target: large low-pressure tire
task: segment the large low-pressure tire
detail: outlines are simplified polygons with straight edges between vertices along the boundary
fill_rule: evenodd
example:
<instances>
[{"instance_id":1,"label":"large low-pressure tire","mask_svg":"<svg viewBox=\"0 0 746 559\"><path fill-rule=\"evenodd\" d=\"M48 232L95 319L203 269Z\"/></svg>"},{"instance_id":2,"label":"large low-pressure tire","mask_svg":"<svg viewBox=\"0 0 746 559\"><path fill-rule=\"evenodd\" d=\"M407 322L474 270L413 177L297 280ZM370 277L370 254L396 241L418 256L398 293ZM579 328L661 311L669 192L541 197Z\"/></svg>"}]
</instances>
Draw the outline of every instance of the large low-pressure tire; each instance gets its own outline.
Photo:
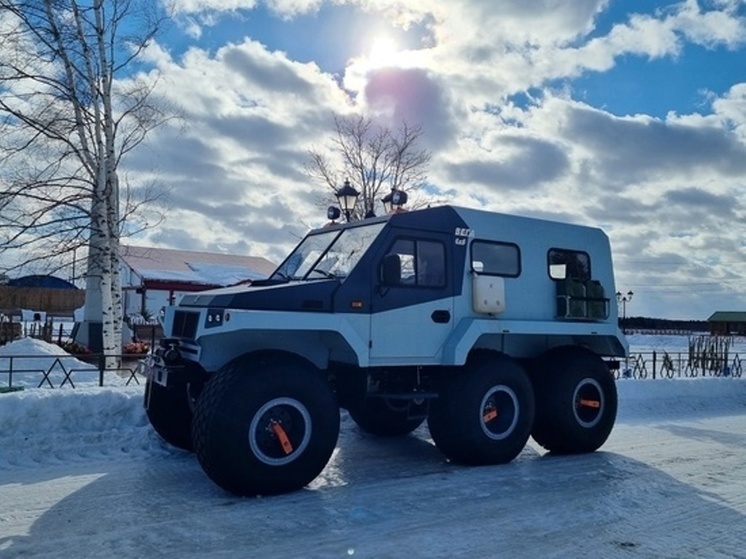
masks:
<instances>
[{"instance_id":1,"label":"large low-pressure tire","mask_svg":"<svg viewBox=\"0 0 746 559\"><path fill-rule=\"evenodd\" d=\"M532 374L532 380L537 400L536 416L532 436L539 445L552 452L566 454L594 452L605 443L614 425L618 405L615 381L608 367L600 357L580 347L565 346L551 350L540 358Z\"/></svg>"},{"instance_id":2,"label":"large low-pressure tire","mask_svg":"<svg viewBox=\"0 0 746 559\"><path fill-rule=\"evenodd\" d=\"M217 485L234 494L244 496L277 494L301 489L319 475L332 455L338 438L340 425L339 408L330 386L314 367L304 361L288 356L267 356L234 361L225 366L206 386L196 406L193 427L193 438L197 457L205 472Z\"/></svg>"},{"instance_id":3,"label":"large low-pressure tire","mask_svg":"<svg viewBox=\"0 0 746 559\"><path fill-rule=\"evenodd\" d=\"M144 403L146 414L156 433L168 443L178 448L189 451L193 451L192 434L192 424L193 414L189 403L186 387L181 395L148 379L145 386Z\"/></svg>"},{"instance_id":4,"label":"large low-pressure tire","mask_svg":"<svg viewBox=\"0 0 746 559\"><path fill-rule=\"evenodd\" d=\"M348 412L359 428L368 433L382 437L394 437L407 435L415 430L424 422L426 415L427 402L417 403L410 400L401 400L372 397L368 397L348 407Z\"/></svg>"},{"instance_id":5,"label":"large low-pressure tire","mask_svg":"<svg viewBox=\"0 0 746 559\"><path fill-rule=\"evenodd\" d=\"M430 433L437 447L453 462L470 465L481 465L507 463L514 459L524 447L529 437L534 415L534 398L530 381L524 370L512 359L505 355L496 354L487 356L482 355L467 363L463 371L445 381L439 391L439 396L431 404L428 420Z\"/></svg>"}]
</instances>

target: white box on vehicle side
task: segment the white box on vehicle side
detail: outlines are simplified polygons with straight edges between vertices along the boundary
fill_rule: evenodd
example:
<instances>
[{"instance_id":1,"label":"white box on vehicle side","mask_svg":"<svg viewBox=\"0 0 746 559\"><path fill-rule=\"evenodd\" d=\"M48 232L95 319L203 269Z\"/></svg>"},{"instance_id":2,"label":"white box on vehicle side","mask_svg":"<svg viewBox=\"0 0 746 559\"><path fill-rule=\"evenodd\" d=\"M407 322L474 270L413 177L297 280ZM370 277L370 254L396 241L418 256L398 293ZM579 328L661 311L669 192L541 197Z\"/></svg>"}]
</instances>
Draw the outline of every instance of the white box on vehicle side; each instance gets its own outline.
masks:
<instances>
[{"instance_id":1,"label":"white box on vehicle side","mask_svg":"<svg viewBox=\"0 0 746 559\"><path fill-rule=\"evenodd\" d=\"M473 309L478 313L490 315L497 315L502 314L505 310L505 281L503 277L493 276L475 275L473 281L473 294L472 301Z\"/></svg>"}]
</instances>

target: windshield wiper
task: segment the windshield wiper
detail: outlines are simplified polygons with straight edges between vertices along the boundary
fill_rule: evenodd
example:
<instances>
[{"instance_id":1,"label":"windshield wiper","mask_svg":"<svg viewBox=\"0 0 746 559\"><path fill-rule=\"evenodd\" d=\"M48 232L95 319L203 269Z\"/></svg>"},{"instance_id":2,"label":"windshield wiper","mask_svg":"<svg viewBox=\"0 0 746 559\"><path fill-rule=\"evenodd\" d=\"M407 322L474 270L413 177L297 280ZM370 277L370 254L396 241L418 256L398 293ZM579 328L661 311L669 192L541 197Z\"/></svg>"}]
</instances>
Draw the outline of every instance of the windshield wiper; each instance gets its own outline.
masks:
<instances>
[{"instance_id":1,"label":"windshield wiper","mask_svg":"<svg viewBox=\"0 0 746 559\"><path fill-rule=\"evenodd\" d=\"M280 280L289 281L291 281L294 277L290 276L284 272L278 270L273 273L270 279L279 277Z\"/></svg>"},{"instance_id":2,"label":"windshield wiper","mask_svg":"<svg viewBox=\"0 0 746 559\"><path fill-rule=\"evenodd\" d=\"M311 270L311 272L315 272L329 279L338 279L338 276L331 272L316 268L315 268Z\"/></svg>"}]
</instances>

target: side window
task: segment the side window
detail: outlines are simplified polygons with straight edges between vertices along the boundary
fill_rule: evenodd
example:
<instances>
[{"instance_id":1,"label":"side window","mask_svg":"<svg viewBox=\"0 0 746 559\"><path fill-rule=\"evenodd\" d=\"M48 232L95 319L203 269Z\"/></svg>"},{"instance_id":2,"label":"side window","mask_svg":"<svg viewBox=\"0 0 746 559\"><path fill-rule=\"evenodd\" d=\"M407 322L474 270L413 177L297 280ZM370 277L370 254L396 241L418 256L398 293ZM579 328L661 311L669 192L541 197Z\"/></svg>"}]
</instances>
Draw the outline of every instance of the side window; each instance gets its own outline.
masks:
<instances>
[{"instance_id":1,"label":"side window","mask_svg":"<svg viewBox=\"0 0 746 559\"><path fill-rule=\"evenodd\" d=\"M550 249L548 253L548 268L549 276L554 280L563 280L568 278L583 281L591 280L590 256L585 252L562 249Z\"/></svg>"},{"instance_id":2,"label":"side window","mask_svg":"<svg viewBox=\"0 0 746 559\"><path fill-rule=\"evenodd\" d=\"M471 267L473 271L479 274L504 276L509 277L516 277L520 275L521 270L520 251L517 245L510 243L504 243L475 240L471 246Z\"/></svg>"},{"instance_id":3,"label":"side window","mask_svg":"<svg viewBox=\"0 0 746 559\"><path fill-rule=\"evenodd\" d=\"M388 254L397 254L399 258L401 271L401 278L400 285L424 287L442 287L446 285L445 246L439 242L421 240L397 239Z\"/></svg>"},{"instance_id":4,"label":"side window","mask_svg":"<svg viewBox=\"0 0 746 559\"><path fill-rule=\"evenodd\" d=\"M388 254L396 254L399 256L401 271L401 279L400 283L413 285L415 282L415 242L411 240L399 239L394 244Z\"/></svg>"},{"instance_id":5,"label":"side window","mask_svg":"<svg viewBox=\"0 0 746 559\"><path fill-rule=\"evenodd\" d=\"M419 286L432 287L441 287L445 286L445 253L443 244L438 242L426 241L417 241L417 283Z\"/></svg>"}]
</instances>

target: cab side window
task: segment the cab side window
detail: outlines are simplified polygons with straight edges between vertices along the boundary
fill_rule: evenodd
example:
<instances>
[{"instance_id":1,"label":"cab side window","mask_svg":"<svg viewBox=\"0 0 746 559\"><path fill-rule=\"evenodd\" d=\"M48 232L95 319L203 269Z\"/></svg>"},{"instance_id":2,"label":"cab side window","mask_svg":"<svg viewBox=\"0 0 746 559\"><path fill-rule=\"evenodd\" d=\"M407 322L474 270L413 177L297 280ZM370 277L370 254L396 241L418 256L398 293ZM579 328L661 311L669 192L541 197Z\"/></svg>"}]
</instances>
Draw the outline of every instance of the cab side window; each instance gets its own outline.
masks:
<instances>
[{"instance_id":1,"label":"cab side window","mask_svg":"<svg viewBox=\"0 0 746 559\"><path fill-rule=\"evenodd\" d=\"M441 242L409 239L397 239L388 254L396 254L399 258L401 270L401 279L399 285L405 286L428 287L444 287L446 282L445 247Z\"/></svg>"},{"instance_id":2,"label":"cab side window","mask_svg":"<svg viewBox=\"0 0 746 559\"><path fill-rule=\"evenodd\" d=\"M440 242L422 241L417 241L417 285L427 287L441 287L445 286L445 254L444 247Z\"/></svg>"}]
</instances>

